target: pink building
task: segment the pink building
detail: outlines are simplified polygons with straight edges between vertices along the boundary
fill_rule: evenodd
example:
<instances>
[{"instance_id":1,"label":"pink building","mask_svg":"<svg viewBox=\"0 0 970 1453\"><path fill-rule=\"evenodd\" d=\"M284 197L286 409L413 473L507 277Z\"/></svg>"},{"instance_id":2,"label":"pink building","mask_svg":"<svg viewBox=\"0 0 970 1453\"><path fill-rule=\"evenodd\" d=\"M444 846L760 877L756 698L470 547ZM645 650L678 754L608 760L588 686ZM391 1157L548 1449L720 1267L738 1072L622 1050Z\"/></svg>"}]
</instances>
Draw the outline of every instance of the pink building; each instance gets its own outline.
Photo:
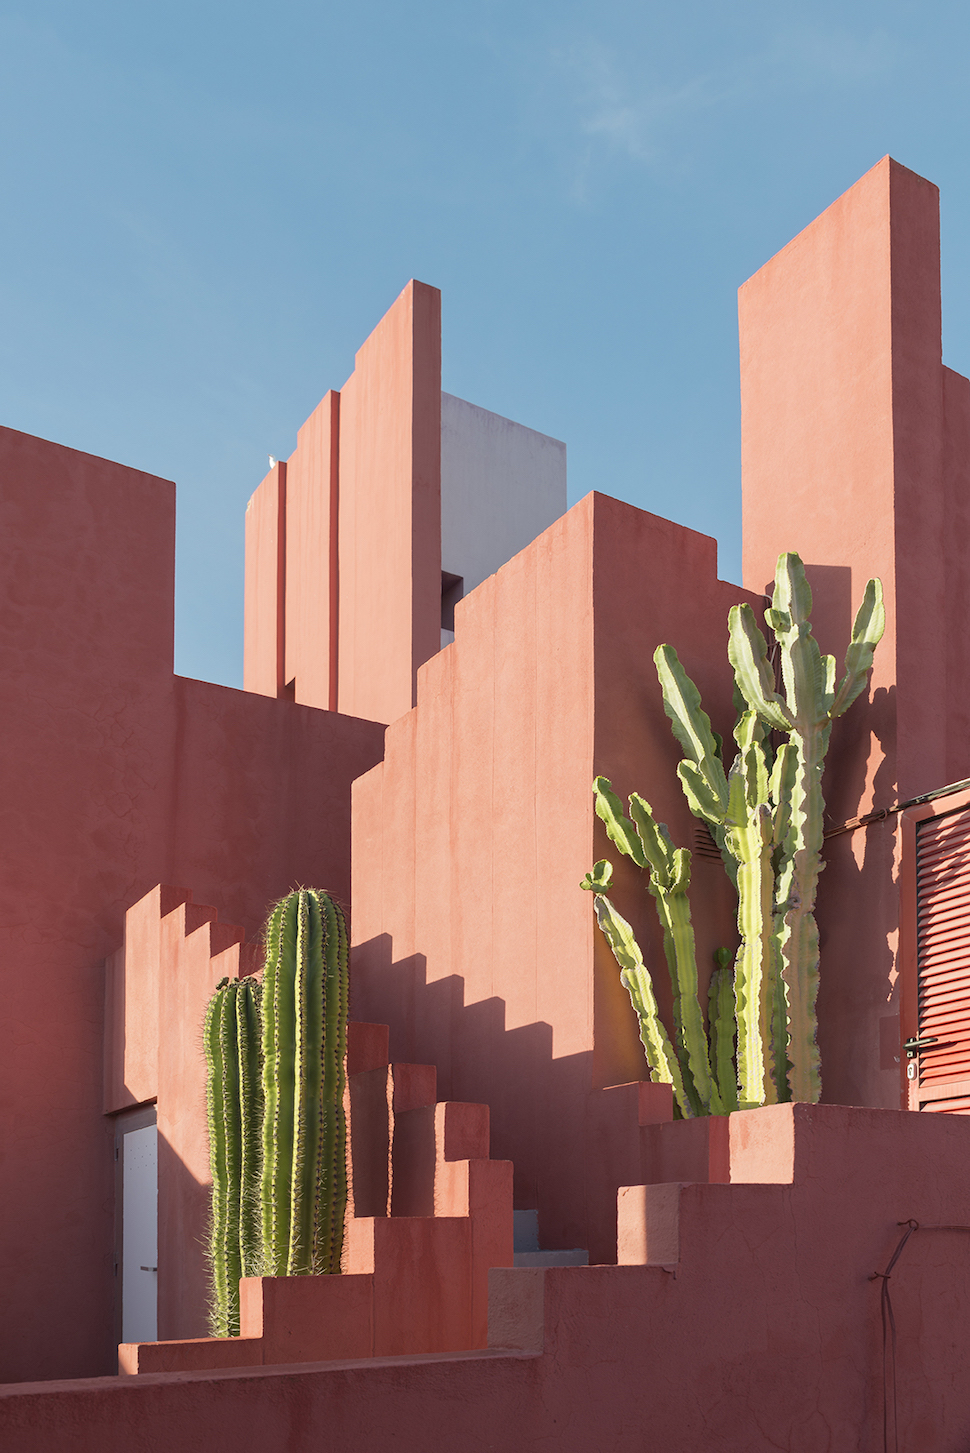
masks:
<instances>
[{"instance_id":1,"label":"pink building","mask_svg":"<svg viewBox=\"0 0 970 1453\"><path fill-rule=\"evenodd\" d=\"M5 1053L0 1438L4 1450L321 1449L813 1450L963 1449L970 1438L970 1389L962 1366L970 1319L970 642L961 625L970 595L970 383L941 363L938 196L934 186L885 158L740 289L745 588L718 580L715 541L597 493L565 512L565 446L440 392L440 295L412 281L361 348L348 383L326 396L252 498L247 514L245 691L173 676L174 485L7 429L0 434L6 872L0 886L11 1031ZM646 795L679 844L697 845L651 660L658 643L674 642L722 734L733 722L725 617L743 599L760 611L779 551L806 560L820 645L841 659L866 578L882 578L889 617L867 694L835 728L826 779L827 865L820 892L822 1105L773 1105L716 1119L673 1121L668 1087L649 1084L633 1012L579 880L609 849L589 791L594 774ZM352 908L352 1025L348 1060L354 1193L343 1277L244 1281L242 1337L206 1338L204 1256L208 1168L199 1023L216 981L255 970L266 904L299 882L324 886ZM691 889L700 963L733 938L734 901L721 867L699 844ZM655 968L663 952L641 879L619 863L616 898ZM919 1222L892 1273L896 1361L881 1319L882 1276L907 1222Z\"/></svg>"}]
</instances>

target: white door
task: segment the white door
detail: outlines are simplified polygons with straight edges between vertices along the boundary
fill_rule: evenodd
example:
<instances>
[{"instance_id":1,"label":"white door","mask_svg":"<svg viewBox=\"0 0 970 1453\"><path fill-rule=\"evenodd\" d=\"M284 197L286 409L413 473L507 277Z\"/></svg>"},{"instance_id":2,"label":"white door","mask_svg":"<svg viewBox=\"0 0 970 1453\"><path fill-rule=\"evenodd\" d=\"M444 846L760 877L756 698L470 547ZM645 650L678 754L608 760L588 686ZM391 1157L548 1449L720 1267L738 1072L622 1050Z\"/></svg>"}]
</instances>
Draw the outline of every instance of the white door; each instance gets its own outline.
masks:
<instances>
[{"instance_id":1,"label":"white door","mask_svg":"<svg viewBox=\"0 0 970 1453\"><path fill-rule=\"evenodd\" d=\"M122 1339L126 1343L157 1340L157 1127L150 1125L125 1132L122 1137Z\"/></svg>"}]
</instances>

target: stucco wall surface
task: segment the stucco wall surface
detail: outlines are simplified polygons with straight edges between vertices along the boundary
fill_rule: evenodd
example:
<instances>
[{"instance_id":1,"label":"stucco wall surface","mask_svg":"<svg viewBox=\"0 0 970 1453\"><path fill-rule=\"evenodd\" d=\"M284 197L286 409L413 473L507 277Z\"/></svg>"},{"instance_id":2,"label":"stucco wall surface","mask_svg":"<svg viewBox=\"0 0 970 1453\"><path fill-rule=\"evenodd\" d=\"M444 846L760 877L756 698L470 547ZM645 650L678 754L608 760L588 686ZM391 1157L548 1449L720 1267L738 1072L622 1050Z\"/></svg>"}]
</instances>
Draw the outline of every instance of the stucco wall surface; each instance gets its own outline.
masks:
<instances>
[{"instance_id":1,"label":"stucco wall surface","mask_svg":"<svg viewBox=\"0 0 970 1453\"><path fill-rule=\"evenodd\" d=\"M317 883L349 897L350 780L381 758L382 727L172 675L174 580L174 485L130 469L2 428L0 435L0 702L4 723L0 826L7 853L0 889L0 940L9 1030L0 1076L5 1121L3 1177L0 1181L0 1264L6 1309L0 1336L0 1379L109 1372L113 1366L113 1124L103 1115L102 1054L105 961L122 943L125 910L160 882L189 882L251 935L257 933L268 903L299 881Z\"/></svg>"},{"instance_id":2,"label":"stucco wall surface","mask_svg":"<svg viewBox=\"0 0 970 1453\"><path fill-rule=\"evenodd\" d=\"M802 554L814 592L816 637L841 662L867 578L878 575L886 592L887 630L877 651L869 692L836 727L826 780L827 828L970 775L970 638L953 627L970 598L970 382L942 366L938 190L887 156L744 284L739 293L745 584L758 591L772 578L777 554L789 548ZM893 816L864 830L830 839L818 897L824 968L820 998L824 1098L837 1103L899 1105L902 1092L896 982L898 845Z\"/></svg>"},{"instance_id":3,"label":"stucco wall surface","mask_svg":"<svg viewBox=\"0 0 970 1453\"><path fill-rule=\"evenodd\" d=\"M515 1163L517 1207L538 1208L542 1246L589 1249L594 1259L609 1259L612 1210L598 1202L589 1158L601 1127L588 1097L597 1089L643 1077L646 1071L632 1008L579 881L610 846L593 810L592 779L603 772L622 796L641 790L682 845L693 845L696 825L683 800L675 772L680 753L665 716L651 654L662 640L676 643L719 730L730 735L732 679L726 658L727 610L747 594L717 578L715 541L604 496L590 495L457 605L456 639L418 673L418 708L388 727L385 762L354 784L352 1003L355 1017L390 1024L392 1058L436 1063L443 1096L489 1102L494 1154ZM710 969L714 948L734 941L735 906L720 861L696 860L695 918L702 974ZM637 928L663 997L667 975L659 932L642 876L624 862L617 872L616 904Z\"/></svg>"},{"instance_id":4,"label":"stucco wall surface","mask_svg":"<svg viewBox=\"0 0 970 1453\"><path fill-rule=\"evenodd\" d=\"M960 1453L970 1439L970 1397L963 1352L970 1329L970 1120L797 1104L731 1116L731 1183L642 1186L620 1194L627 1263L617 1266L491 1272L490 1353L323 1364L302 1368L168 1375L0 1389L0 1433L9 1452L153 1453L182 1445L226 1453L241 1447L296 1453L347 1447L360 1452L508 1449L515 1453L550 1447L575 1453L759 1453L780 1449L797 1453L878 1453L883 1447L881 1279L908 1218L921 1222L894 1269L891 1287L898 1331L896 1376L899 1446Z\"/></svg>"}]
</instances>

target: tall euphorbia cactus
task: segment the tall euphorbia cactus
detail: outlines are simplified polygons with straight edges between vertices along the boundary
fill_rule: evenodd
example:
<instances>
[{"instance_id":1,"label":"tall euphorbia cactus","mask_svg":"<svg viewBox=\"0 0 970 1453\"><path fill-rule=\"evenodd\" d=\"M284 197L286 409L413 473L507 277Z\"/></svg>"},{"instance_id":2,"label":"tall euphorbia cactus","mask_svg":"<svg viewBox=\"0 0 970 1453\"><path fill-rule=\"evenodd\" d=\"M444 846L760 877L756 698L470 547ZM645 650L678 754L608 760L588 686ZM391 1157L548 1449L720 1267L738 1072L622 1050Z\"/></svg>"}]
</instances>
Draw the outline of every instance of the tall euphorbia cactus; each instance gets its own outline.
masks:
<instances>
[{"instance_id":1,"label":"tall euphorbia cactus","mask_svg":"<svg viewBox=\"0 0 970 1453\"><path fill-rule=\"evenodd\" d=\"M204 1048L207 1065L207 1101L212 1189L209 1253L211 1276L210 1328L214 1337L240 1334L239 1277L259 1274L262 1260L258 1202L262 1092L261 1087L259 1003L260 985L248 976L238 981L222 980L208 1006L204 1027Z\"/></svg>"},{"instance_id":2,"label":"tall euphorbia cactus","mask_svg":"<svg viewBox=\"0 0 970 1453\"><path fill-rule=\"evenodd\" d=\"M691 811L708 823L738 894L738 928L740 941L734 975L736 1004L739 1101L742 1108L785 1099L785 1046L787 1033L780 975L781 966L774 924L774 863L778 817L775 804L787 802L794 758L786 745L778 751L771 774L765 748L765 729L754 711L741 712L734 732L737 750L730 772L725 775L719 740L714 736L698 692L670 645L661 645L654 658L674 734L688 755L679 765L678 774Z\"/></svg>"},{"instance_id":3,"label":"tall euphorbia cactus","mask_svg":"<svg viewBox=\"0 0 970 1453\"><path fill-rule=\"evenodd\" d=\"M733 976L740 1106L793 1098L817 1101L821 1089L815 1039L815 1004L818 980L818 937L813 912L823 838L821 775L833 720L863 691L885 620L880 582L869 580L845 659L845 677L836 692L834 658L821 656L810 627L811 594L799 556L785 553L779 558L773 605L765 614L780 649L784 695L778 695L765 641L747 604L730 611L729 659L746 706L735 728L737 751L730 773L725 773L720 744L702 707L700 695L669 645L654 654L667 713L686 756L677 769L692 813L708 823L738 894L739 946ZM630 797L636 833L604 778L594 784L598 811L613 842L642 866L651 863L650 890L657 899L667 949L669 928L662 898L664 879L638 845L642 799ZM682 1114L717 1112L715 1099L692 1093L693 1065L702 1061L689 1051L683 1012L676 1011L683 984L696 982L696 971L670 963L674 980L676 1056L684 1083L682 1091L661 1058L648 1056L655 1077L672 1083ZM724 1108L734 1105L728 1078L731 1061L725 1013L729 1002L726 957L723 950L710 998L711 1053L706 1062ZM597 894L597 914L628 980L632 931L603 898L609 883L608 865L599 863L583 885ZM609 927L612 915L625 928L623 958ZM788 735L771 762L768 735L773 730ZM681 943L694 950L683 929L690 911L686 901L679 906ZM689 854L683 855L681 877L689 873ZM643 1023L643 995L633 1000ZM656 1027L643 1040L659 1043ZM649 977L637 950L640 977Z\"/></svg>"},{"instance_id":4,"label":"tall euphorbia cactus","mask_svg":"<svg viewBox=\"0 0 970 1453\"><path fill-rule=\"evenodd\" d=\"M278 903L267 926L263 1003L263 1071L264 1107L261 1203L264 1270L268 1276L339 1272L347 1194L346 1127L343 1101L348 1007L347 934L341 910L326 894L300 889Z\"/></svg>"},{"instance_id":5,"label":"tall euphorbia cactus","mask_svg":"<svg viewBox=\"0 0 970 1453\"><path fill-rule=\"evenodd\" d=\"M821 1086L815 1015L820 950L814 908L823 841L822 772L833 720L844 712L865 688L874 653L886 625L880 581L872 579L867 584L845 659L845 673L837 690L835 657L821 655L808 622L813 598L799 556L790 552L779 557L773 601L765 617L780 648L784 696L777 693L765 642L749 605L736 606L730 613L729 656L738 686L750 707L767 727L787 734L792 758L786 769L787 792L777 805L780 818L776 834L779 852L776 870L774 930L779 944L787 1003L790 1096L797 1100L818 1101Z\"/></svg>"}]
</instances>

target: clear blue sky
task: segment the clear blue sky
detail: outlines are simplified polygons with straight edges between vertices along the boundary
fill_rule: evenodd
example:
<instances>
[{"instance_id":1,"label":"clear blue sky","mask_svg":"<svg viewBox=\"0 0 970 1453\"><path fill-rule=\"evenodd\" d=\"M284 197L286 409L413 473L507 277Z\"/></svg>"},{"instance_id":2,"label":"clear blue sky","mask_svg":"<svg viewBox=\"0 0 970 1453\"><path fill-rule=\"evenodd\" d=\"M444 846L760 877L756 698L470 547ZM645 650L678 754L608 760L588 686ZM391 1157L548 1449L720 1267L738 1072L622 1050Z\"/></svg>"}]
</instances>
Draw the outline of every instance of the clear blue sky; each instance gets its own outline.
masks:
<instances>
[{"instance_id":1,"label":"clear blue sky","mask_svg":"<svg viewBox=\"0 0 970 1453\"><path fill-rule=\"evenodd\" d=\"M945 352L949 365L970 372L970 6L953 3L654 3L650 0L385 0L138 4L128 0L0 0L2 222L0 228L0 422L173 479L179 484L177 670L232 685L241 684L242 511L271 454L288 456L299 426L327 388L343 384L360 343L411 275L443 289L445 389L568 442L571 503L594 487L718 536L722 576L738 579L740 552L736 287L887 151L942 187Z\"/></svg>"}]
</instances>

